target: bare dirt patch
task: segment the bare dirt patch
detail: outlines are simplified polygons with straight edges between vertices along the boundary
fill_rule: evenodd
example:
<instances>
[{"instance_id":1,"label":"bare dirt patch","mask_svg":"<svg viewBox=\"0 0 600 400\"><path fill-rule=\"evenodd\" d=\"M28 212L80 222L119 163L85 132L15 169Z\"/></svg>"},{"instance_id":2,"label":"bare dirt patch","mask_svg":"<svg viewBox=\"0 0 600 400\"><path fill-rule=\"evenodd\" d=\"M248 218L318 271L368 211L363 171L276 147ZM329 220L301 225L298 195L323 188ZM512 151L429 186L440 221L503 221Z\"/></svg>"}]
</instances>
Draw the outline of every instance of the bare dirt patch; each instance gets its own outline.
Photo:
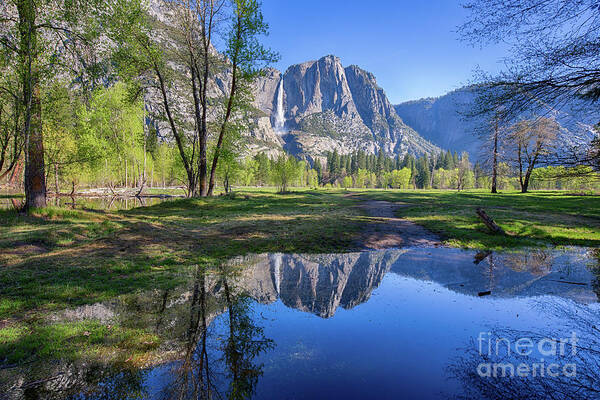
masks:
<instances>
[{"instance_id":1,"label":"bare dirt patch","mask_svg":"<svg viewBox=\"0 0 600 400\"><path fill-rule=\"evenodd\" d=\"M367 215L372 222L367 223L361 236L360 242L363 248L375 250L399 247L423 247L442 246L441 240L437 235L414 223L396 216L396 211L404 206L403 205L385 201L368 200L361 204L361 208L365 211Z\"/></svg>"}]
</instances>

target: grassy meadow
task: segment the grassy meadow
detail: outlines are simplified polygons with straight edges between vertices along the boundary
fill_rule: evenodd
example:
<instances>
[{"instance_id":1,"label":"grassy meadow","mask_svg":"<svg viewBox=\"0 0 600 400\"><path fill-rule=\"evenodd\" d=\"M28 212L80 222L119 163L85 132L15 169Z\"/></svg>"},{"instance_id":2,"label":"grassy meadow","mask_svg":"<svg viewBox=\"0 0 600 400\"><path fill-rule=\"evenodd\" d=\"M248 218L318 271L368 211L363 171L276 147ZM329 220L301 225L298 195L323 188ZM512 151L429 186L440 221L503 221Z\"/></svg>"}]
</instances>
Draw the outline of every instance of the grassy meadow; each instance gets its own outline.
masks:
<instances>
[{"instance_id":1,"label":"grassy meadow","mask_svg":"<svg viewBox=\"0 0 600 400\"><path fill-rule=\"evenodd\" d=\"M402 206L397 212L397 216L408 219L440 235L447 246L456 247L496 250L511 248L538 246L580 246L595 247L600 246L600 196L589 196L575 195L565 192L533 192L526 194L518 192L506 192L498 194L492 194L486 191L466 191L462 192L433 190L425 191L377 191L358 192L366 198L395 202ZM475 214L477 207L482 208L507 232L506 236L491 235Z\"/></svg>"}]
</instances>

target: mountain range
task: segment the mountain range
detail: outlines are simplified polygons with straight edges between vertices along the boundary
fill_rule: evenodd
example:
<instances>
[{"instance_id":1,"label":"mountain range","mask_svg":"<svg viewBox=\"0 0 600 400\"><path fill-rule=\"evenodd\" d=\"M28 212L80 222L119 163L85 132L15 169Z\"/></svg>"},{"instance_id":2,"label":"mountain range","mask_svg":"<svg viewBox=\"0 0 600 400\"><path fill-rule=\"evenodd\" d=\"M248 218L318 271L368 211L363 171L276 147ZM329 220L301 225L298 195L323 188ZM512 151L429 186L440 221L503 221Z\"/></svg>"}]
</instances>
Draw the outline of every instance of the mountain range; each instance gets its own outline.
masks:
<instances>
[{"instance_id":1,"label":"mountain range","mask_svg":"<svg viewBox=\"0 0 600 400\"><path fill-rule=\"evenodd\" d=\"M256 81L254 106L257 110L254 127L248 134L250 153L262 152L273 156L284 150L299 157L311 160L323 157L328 151L346 154L359 150L371 153L382 151L391 156L409 153L418 156L437 153L446 150L469 153L472 162L480 158L483 139L474 134L483 121L464 117L475 100L475 95L469 87L458 89L440 97L423 99L392 105L373 74L354 65L344 67L338 57L330 55L320 59L290 66L284 73L270 68ZM589 141L594 135L592 127L600 120L600 116L570 105L561 111L549 110L548 114L556 118L562 128L559 140L561 147L575 148Z\"/></svg>"},{"instance_id":2,"label":"mountain range","mask_svg":"<svg viewBox=\"0 0 600 400\"><path fill-rule=\"evenodd\" d=\"M319 59L290 66L285 72L270 68L263 71L254 84L254 110L249 128L246 133L248 154L264 153L273 158L285 151L306 160L323 159L329 151L347 154L360 150L373 154L383 152L390 156L402 156L408 153L416 156L437 154L444 150L469 153L472 161L479 159L482 140L474 132L486 123L463 117L475 101L475 95L469 87L459 89L437 98L429 98L392 105L373 74L355 65L345 67L339 58L332 54ZM550 111L563 128L559 144L565 148L576 148L594 136L592 126L600 121L600 115L590 113L588 108L567 107L567 111ZM178 5L156 0L149 0L148 12L155 19L154 40L165 48L177 47L172 31L176 31ZM184 126L184 131L193 135L193 104L189 91L189 83L184 80L167 88L168 96L173 99L173 111ZM145 99L151 122L161 140L169 140L169 127L164 118L161 93L151 88ZM208 88L210 98L217 99L226 96L230 85L231 71L226 69L214 76ZM177 76L187 69L177 52L170 51L168 61L173 76Z\"/></svg>"}]
</instances>

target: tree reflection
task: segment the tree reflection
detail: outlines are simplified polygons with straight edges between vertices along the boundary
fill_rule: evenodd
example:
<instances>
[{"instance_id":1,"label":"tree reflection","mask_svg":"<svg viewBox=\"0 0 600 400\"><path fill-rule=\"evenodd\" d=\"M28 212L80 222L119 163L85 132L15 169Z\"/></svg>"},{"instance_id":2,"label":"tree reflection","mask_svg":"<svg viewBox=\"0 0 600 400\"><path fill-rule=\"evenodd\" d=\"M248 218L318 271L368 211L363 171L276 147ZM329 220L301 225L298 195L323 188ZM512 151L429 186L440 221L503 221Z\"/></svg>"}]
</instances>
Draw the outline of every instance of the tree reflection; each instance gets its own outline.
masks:
<instances>
[{"instance_id":1,"label":"tree reflection","mask_svg":"<svg viewBox=\"0 0 600 400\"><path fill-rule=\"evenodd\" d=\"M234 269L229 266L222 266L214 276L199 268L192 292L189 319L189 328L186 333L187 347L182 361L175 370L175 378L164 394L163 398L192 399L245 399L251 397L260 377L263 373L263 365L254 361L258 356L274 346L273 341L265 337L263 328L256 324L252 314L251 299L236 286L237 277ZM211 324L224 310L226 314L225 321L226 329L222 331L214 328Z\"/></svg>"},{"instance_id":2,"label":"tree reflection","mask_svg":"<svg viewBox=\"0 0 600 400\"><path fill-rule=\"evenodd\" d=\"M478 342L472 341L471 346L465 350L464 355L454 361L448 368L450 377L456 379L462 384L463 394L454 398L471 399L475 398L495 400L514 399L528 400L547 399L600 399L600 330L594 324L600 316L598 311L584 306L568 303L562 306L544 306L546 310L555 313L565 321L564 326L569 326L571 330L577 334L578 340L575 347L571 342L567 344L563 355L544 357L535 354L526 356L504 353L497 356L495 349L489 355L485 349L481 355ZM541 373L525 376L508 373L504 377L503 369L499 368L497 373L490 376L481 376L478 369L481 364L505 366L509 364L515 367L524 364L531 366L537 363L539 369L542 362L545 368L554 363L560 366L559 370L569 364L576 366L576 375L560 373L551 375L546 371L542 377ZM536 332L501 329L493 332L490 339L494 343L499 339L514 344L520 339L527 338L538 344L541 340L571 336L571 332L564 335L558 335L554 332Z\"/></svg>"},{"instance_id":3,"label":"tree reflection","mask_svg":"<svg viewBox=\"0 0 600 400\"><path fill-rule=\"evenodd\" d=\"M24 399L28 400L73 399L81 400L90 399L100 400L119 399L141 399L146 397L147 393L144 387L144 372L136 369L107 368L106 366L95 364L82 366L78 363L71 363L67 365L60 365L61 373L55 374L49 378L39 380L27 381L21 384L18 389L9 390L6 398L0 392L0 399Z\"/></svg>"},{"instance_id":4,"label":"tree reflection","mask_svg":"<svg viewBox=\"0 0 600 400\"><path fill-rule=\"evenodd\" d=\"M254 363L254 359L262 353L274 347L273 341L264 337L264 329L255 324L252 316L251 299L244 292L236 296L230 284L232 272L229 266L224 266L221 270L221 281L223 285L229 318L229 337L222 348L230 382L228 398L234 400L249 398L253 394L259 378L263 373L263 365Z\"/></svg>"},{"instance_id":5,"label":"tree reflection","mask_svg":"<svg viewBox=\"0 0 600 400\"><path fill-rule=\"evenodd\" d=\"M592 287L598 298L600 301L600 249L593 249L591 252L593 259L594 257L594 262L589 266L591 271L594 275L594 279L592 281Z\"/></svg>"},{"instance_id":6,"label":"tree reflection","mask_svg":"<svg viewBox=\"0 0 600 400\"><path fill-rule=\"evenodd\" d=\"M189 324L186 335L187 344L184 357L175 374L175 378L172 387L176 392L164 397L183 399L193 398L198 399L213 399L212 393L218 391L213 387L212 372L208 352L208 315L207 282L205 270L198 268L197 277L193 286L189 317Z\"/></svg>"},{"instance_id":7,"label":"tree reflection","mask_svg":"<svg viewBox=\"0 0 600 400\"><path fill-rule=\"evenodd\" d=\"M543 276L548 274L552 271L552 267L554 259L553 253L544 249L531 249L525 252L506 253L503 257L504 264L515 272L528 272L536 276Z\"/></svg>"}]
</instances>

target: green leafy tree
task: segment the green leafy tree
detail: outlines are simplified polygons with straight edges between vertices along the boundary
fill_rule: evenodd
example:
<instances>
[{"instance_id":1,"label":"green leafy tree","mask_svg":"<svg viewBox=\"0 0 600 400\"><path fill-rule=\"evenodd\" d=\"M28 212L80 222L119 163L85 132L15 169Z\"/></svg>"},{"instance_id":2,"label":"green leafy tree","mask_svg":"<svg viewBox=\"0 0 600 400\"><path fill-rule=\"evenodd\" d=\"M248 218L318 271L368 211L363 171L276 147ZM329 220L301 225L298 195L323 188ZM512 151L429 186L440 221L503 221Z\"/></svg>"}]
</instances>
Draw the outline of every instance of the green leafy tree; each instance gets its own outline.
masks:
<instances>
[{"instance_id":1,"label":"green leafy tree","mask_svg":"<svg viewBox=\"0 0 600 400\"><path fill-rule=\"evenodd\" d=\"M237 109L242 108L251 103L251 98L247 95L255 78L259 76L264 67L278 59L277 55L263 46L259 41L259 37L268 33L268 26L264 21L260 2L256 0L232 0L232 6L231 28L227 40L227 48L225 53L231 65L231 81L224 115L220 123L219 133L213 158L208 191L208 195L212 195L214 189L216 171L226 133L231 119Z\"/></svg>"},{"instance_id":2,"label":"green leafy tree","mask_svg":"<svg viewBox=\"0 0 600 400\"><path fill-rule=\"evenodd\" d=\"M353 180L351 176L346 176L342 181L342 186L344 189L348 189L353 187Z\"/></svg>"},{"instance_id":3,"label":"green leafy tree","mask_svg":"<svg viewBox=\"0 0 600 400\"><path fill-rule=\"evenodd\" d=\"M264 154L258 154L254 157L257 163L257 167L255 177L256 181L259 186L263 186L268 184L271 174L270 167L270 161L268 157Z\"/></svg>"},{"instance_id":4,"label":"green leafy tree","mask_svg":"<svg viewBox=\"0 0 600 400\"><path fill-rule=\"evenodd\" d=\"M272 180L278 188L280 193L286 193L288 190L291 184L301 176L301 170L298 165L299 164L293 156L282 154L274 161L271 168Z\"/></svg>"},{"instance_id":5,"label":"green leafy tree","mask_svg":"<svg viewBox=\"0 0 600 400\"><path fill-rule=\"evenodd\" d=\"M21 125L22 113L21 100L17 91L18 85L16 69L14 68L15 60L11 58L9 52L4 48L0 46L0 181L14 172L23 154L24 142Z\"/></svg>"},{"instance_id":6,"label":"green leafy tree","mask_svg":"<svg viewBox=\"0 0 600 400\"><path fill-rule=\"evenodd\" d=\"M89 75L85 72L94 71L95 51L82 52L81 49L92 50L90 44L100 36L102 26L98 21L110 19L110 13L104 12L111 7L106 1L93 0L7 0L0 5L0 31L4 32L0 40L1 51L15 61L10 64L16 77L13 95L19 99L19 129L24 144L25 166L24 184L26 200L25 205L26 209L46 206L46 169L44 153L42 99L42 90L59 72L75 75L84 89L89 82Z\"/></svg>"},{"instance_id":7,"label":"green leafy tree","mask_svg":"<svg viewBox=\"0 0 600 400\"><path fill-rule=\"evenodd\" d=\"M159 3L171 11L169 21L159 21L151 17L140 0L123 1L124 6L116 10L121 23L112 27L118 46L115 59L123 76L136 82L142 90L158 94L162 105L161 115L176 143L187 177L189 196L207 196L213 193L216 181L218 165L231 124L237 124L244 116L251 101L250 85L267 64L277 59L274 54L262 46L258 38L267 32L268 27L263 20L259 2L252 0L207 0L174 2L163 0ZM217 79L226 82L221 94L213 95L209 89ZM224 44L223 53L217 53L214 46L219 43ZM211 160L209 160L208 148L213 139ZM155 34L156 29L167 36Z\"/></svg>"},{"instance_id":8,"label":"green leafy tree","mask_svg":"<svg viewBox=\"0 0 600 400\"><path fill-rule=\"evenodd\" d=\"M388 175L388 183L392 188L397 189L405 189L409 188L411 175L411 170L406 167L400 170L395 170L391 171Z\"/></svg>"},{"instance_id":9,"label":"green leafy tree","mask_svg":"<svg viewBox=\"0 0 600 400\"><path fill-rule=\"evenodd\" d=\"M89 107L81 106L78 115L78 131L77 135L79 159L84 161L88 172L98 180L104 178L110 186L114 186L114 179L126 187L134 186L136 180L140 180L139 173L142 169L145 155L144 112L141 101L130 102L126 85L120 83L110 88L100 88L94 91Z\"/></svg>"}]
</instances>

